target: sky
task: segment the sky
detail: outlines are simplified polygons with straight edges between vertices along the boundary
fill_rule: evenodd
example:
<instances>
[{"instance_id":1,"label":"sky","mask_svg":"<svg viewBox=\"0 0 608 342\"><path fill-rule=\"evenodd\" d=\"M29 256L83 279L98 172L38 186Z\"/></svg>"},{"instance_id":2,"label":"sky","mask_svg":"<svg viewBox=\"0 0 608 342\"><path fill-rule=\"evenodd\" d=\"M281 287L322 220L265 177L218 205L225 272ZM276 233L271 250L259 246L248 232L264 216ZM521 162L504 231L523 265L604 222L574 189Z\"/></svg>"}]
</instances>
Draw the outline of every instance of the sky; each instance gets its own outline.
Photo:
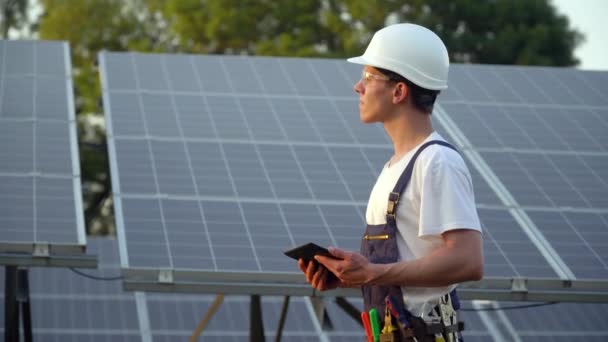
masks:
<instances>
[{"instance_id":1,"label":"sky","mask_svg":"<svg viewBox=\"0 0 608 342\"><path fill-rule=\"evenodd\" d=\"M578 68L589 70L608 70L608 0L552 0L558 12L565 15L569 18L571 26L585 35L585 41L579 45L575 51L575 55L581 62Z\"/></svg>"}]
</instances>

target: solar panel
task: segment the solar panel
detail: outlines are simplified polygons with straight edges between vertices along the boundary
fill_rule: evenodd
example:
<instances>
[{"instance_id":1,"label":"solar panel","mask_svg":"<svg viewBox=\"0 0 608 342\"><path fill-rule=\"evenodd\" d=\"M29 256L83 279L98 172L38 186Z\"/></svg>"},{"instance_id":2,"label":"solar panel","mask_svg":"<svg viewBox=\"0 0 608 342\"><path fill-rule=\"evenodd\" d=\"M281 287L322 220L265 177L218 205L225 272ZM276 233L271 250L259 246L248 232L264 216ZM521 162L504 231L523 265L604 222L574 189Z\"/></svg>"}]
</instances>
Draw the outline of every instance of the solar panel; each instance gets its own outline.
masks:
<instances>
[{"instance_id":1,"label":"solar panel","mask_svg":"<svg viewBox=\"0 0 608 342\"><path fill-rule=\"evenodd\" d=\"M348 83L341 69L314 61L302 60L229 58L177 56L175 60L159 55L138 55L104 54L101 59L110 93L105 96L106 106L112 114L108 131L115 155L118 180L115 184L125 225L134 228L124 229L128 258L124 261L131 267L156 267L195 270L293 271L294 263L282 256L282 250L306 241L314 234L320 243L357 248L358 242L342 231L337 237L328 229L324 212L348 212L353 233L362 223L361 207L365 202L380 162L375 153L389 153L383 135L362 135L363 142L353 145L358 137L349 127L356 127L343 118L352 91L338 90L338 101L328 98L316 77L307 74L297 85L288 78L276 76L301 71L297 63L318 64L342 77L341 82ZM143 89L141 95L133 96L134 89ZM157 194L166 194L166 198L156 200ZM265 94L273 98L260 97L255 94ZM227 77L223 70L233 70Z\"/></svg>"},{"instance_id":2,"label":"solar panel","mask_svg":"<svg viewBox=\"0 0 608 342\"><path fill-rule=\"evenodd\" d=\"M67 44L63 42L29 41L0 41L0 253L23 253L30 254L40 245L51 254L83 254L86 243L81 196L79 162L69 52Z\"/></svg>"},{"instance_id":3,"label":"solar panel","mask_svg":"<svg viewBox=\"0 0 608 342\"><path fill-rule=\"evenodd\" d=\"M512 325L513 329L523 341L569 341L578 339L588 341L604 341L608 336L608 332L603 319L608 312L608 307L604 305L561 303L556 305L512 311L509 310L504 312L505 316ZM513 303L501 303L501 306L507 307L513 305Z\"/></svg>"},{"instance_id":4,"label":"solar panel","mask_svg":"<svg viewBox=\"0 0 608 342\"><path fill-rule=\"evenodd\" d=\"M604 217L608 209L608 203L605 195L608 191L608 150L608 116L605 86L608 82L608 72L589 72L555 68L456 65L452 68L450 97L440 98L441 106L452 125L450 133L463 137L464 148L479 156L473 167L483 171L483 177L502 194L503 204L514 208L530 236L535 234L541 238L534 243L547 255L553 253L553 269L564 279L564 272L571 279L607 279L608 269L605 254L608 238L607 222ZM549 250L542 246L543 239L547 241ZM531 265L542 265L538 258ZM502 239L509 239L514 236L510 233ZM484 169L484 162L489 168Z\"/></svg>"},{"instance_id":5,"label":"solar panel","mask_svg":"<svg viewBox=\"0 0 608 342\"><path fill-rule=\"evenodd\" d=\"M381 126L360 124L353 87L361 68L341 61L319 59L117 53L103 52L100 60L118 233L121 246L121 262L127 276L126 285L129 289L214 292L219 289L241 293L262 289L271 293L309 294L310 288L303 284L294 262L281 255L283 250L308 241L358 250L366 202L375 178L393 150ZM434 122L438 130L462 150L475 181L477 203L487 236L484 247L488 259L486 274L511 290L510 278L530 278L555 279L554 286L563 286L561 279L576 278L540 227L531 225L523 204L507 202L504 189L530 207L586 204L591 209L603 199L570 167L555 168L551 177L542 177L542 167L560 164L563 157L593 158L595 164L584 171L602 180L602 137L597 129L592 137L574 142L562 137L565 146L543 151L552 138L536 133L510 114L526 110L535 112L530 120L560 137L558 117L549 124L539 110L559 106L533 82L549 82L553 68L530 75L517 69L456 65L449 91L441 99ZM518 80L543 96L542 105L530 105L517 88L507 80ZM595 107L575 103L589 112L587 123L575 129L590 131L597 118ZM581 157L575 148L585 144L597 149ZM471 296L490 296L489 283L476 290ZM565 89L553 85L551 89L557 99ZM564 180L570 187L555 188L556 180ZM529 155L536 156L529 165L525 163ZM478 167L479 159L490 167ZM159 278L171 286L158 285ZM581 77L569 71L567 77Z\"/></svg>"}]
</instances>

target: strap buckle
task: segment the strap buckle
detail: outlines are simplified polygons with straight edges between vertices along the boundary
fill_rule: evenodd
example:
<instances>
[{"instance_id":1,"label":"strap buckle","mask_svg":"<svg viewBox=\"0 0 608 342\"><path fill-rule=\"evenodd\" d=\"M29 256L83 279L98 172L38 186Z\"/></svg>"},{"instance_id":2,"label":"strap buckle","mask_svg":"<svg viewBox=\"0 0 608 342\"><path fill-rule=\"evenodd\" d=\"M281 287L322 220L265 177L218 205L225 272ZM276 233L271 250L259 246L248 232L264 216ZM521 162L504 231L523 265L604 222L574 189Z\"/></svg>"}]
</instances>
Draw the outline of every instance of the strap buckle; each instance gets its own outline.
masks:
<instances>
[{"instance_id":1,"label":"strap buckle","mask_svg":"<svg viewBox=\"0 0 608 342\"><path fill-rule=\"evenodd\" d=\"M389 194L389 198L387 208L387 214L388 216L392 216L394 217L396 207L399 201L400 195L398 192L392 192Z\"/></svg>"}]
</instances>

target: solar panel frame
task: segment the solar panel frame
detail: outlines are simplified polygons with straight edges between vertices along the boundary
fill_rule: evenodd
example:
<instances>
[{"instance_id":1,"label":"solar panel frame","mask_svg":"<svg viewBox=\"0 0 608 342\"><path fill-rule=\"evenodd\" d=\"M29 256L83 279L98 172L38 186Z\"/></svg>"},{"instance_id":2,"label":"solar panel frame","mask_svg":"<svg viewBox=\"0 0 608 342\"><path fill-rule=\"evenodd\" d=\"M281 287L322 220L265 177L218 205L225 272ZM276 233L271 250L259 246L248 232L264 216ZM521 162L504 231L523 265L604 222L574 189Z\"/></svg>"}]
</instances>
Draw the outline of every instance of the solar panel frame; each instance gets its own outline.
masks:
<instances>
[{"instance_id":1,"label":"solar panel frame","mask_svg":"<svg viewBox=\"0 0 608 342\"><path fill-rule=\"evenodd\" d=\"M21 265L31 263L40 265L40 261L31 261L31 254L48 251L51 255L69 256L57 262L62 263L70 259L69 255L82 255L86 248L86 240L80 179L80 171L77 134L70 55L67 42L32 41L0 41L2 69L0 89L0 116L11 108L6 107L6 88L5 84L7 79L32 80L32 105L30 113L23 118L7 116L0 117L3 123L9 122L32 125L33 141L38 141L31 147L36 154L30 167L7 172L0 172L1 177L31 179L35 198L39 199L36 193L37 183L65 179L72 188L63 195L71 197L69 209L74 210L73 219L68 225L74 225L75 232L67 234L63 237L50 235L40 236L36 227L39 217L35 215L32 237L21 241L0 241L0 253L24 253L23 259L19 260L14 255L7 256L10 264L17 262ZM45 159L47 154L53 153L53 146L61 147L55 155L63 156L63 162L68 165L57 167L57 163L50 163ZM52 140L66 134L66 141L57 146ZM90 264L90 257L85 260L74 259L75 265ZM25 55L15 52L14 49L29 49L32 53ZM65 101L48 101L58 95L62 95ZM48 130L52 134L37 136L41 129ZM37 105L44 105L45 111L38 110ZM53 103L65 103L60 106L48 106ZM14 67L8 68L6 63L14 63ZM49 118L48 113L54 113ZM58 114L64 116L55 118ZM38 140L43 138L51 140ZM7 53L11 54L9 59Z\"/></svg>"}]
</instances>

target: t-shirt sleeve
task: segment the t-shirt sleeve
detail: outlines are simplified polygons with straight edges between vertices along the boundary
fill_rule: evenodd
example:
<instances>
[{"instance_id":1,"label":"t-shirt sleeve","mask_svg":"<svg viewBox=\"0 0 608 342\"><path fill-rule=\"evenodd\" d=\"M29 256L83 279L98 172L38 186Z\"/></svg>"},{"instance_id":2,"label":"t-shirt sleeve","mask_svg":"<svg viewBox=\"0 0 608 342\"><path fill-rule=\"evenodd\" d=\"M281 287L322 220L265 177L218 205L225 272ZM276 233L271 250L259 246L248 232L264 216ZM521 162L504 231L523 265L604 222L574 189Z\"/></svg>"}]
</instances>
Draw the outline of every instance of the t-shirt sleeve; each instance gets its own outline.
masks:
<instances>
[{"instance_id":1,"label":"t-shirt sleeve","mask_svg":"<svg viewBox=\"0 0 608 342\"><path fill-rule=\"evenodd\" d=\"M448 160L444 154L442 158L434 158L423 178L420 191L420 206L419 237L441 234L449 230L458 229L471 229L481 231L481 227L475 204L473 187L469 171L462 160Z\"/></svg>"}]
</instances>

